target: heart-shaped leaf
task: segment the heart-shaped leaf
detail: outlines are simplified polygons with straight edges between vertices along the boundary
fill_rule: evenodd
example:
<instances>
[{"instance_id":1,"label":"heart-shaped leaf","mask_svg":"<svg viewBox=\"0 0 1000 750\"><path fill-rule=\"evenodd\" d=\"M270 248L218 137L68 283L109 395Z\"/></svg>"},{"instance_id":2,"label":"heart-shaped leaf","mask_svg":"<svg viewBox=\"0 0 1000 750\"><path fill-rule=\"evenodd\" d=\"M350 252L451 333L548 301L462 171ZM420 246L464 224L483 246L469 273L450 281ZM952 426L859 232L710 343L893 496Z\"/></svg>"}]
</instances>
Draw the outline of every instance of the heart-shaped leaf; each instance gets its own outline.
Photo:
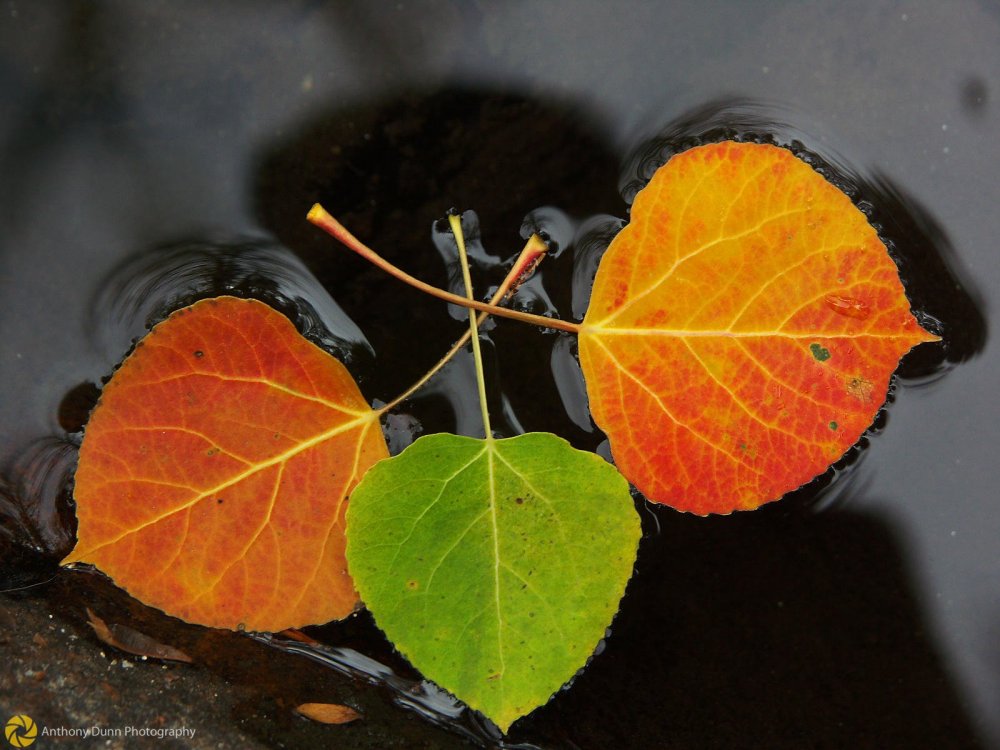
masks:
<instances>
[{"instance_id":1,"label":"heart-shaped leaf","mask_svg":"<svg viewBox=\"0 0 1000 750\"><path fill-rule=\"evenodd\" d=\"M513 721L542 704L581 668L605 634L633 569L640 529L627 483L607 462L550 434L532 433L508 439L484 440L440 434L420 438L398 456L373 466L353 494L348 514L348 561L361 597L393 644L426 676L493 720L505 732Z\"/></svg>"},{"instance_id":2,"label":"heart-shaped leaf","mask_svg":"<svg viewBox=\"0 0 1000 750\"><path fill-rule=\"evenodd\" d=\"M86 427L74 486L79 526L77 545L64 562L93 563L141 601L185 620L210 626L272 631L342 618L357 607L357 595L346 569L344 519L348 495L369 466L388 455L376 413L371 410L344 365L302 337L285 317L261 302L225 297L205 300L178 311L152 329L112 377Z\"/></svg>"},{"instance_id":3,"label":"heart-shaped leaf","mask_svg":"<svg viewBox=\"0 0 1000 750\"><path fill-rule=\"evenodd\" d=\"M756 507L802 485L826 469L860 438L885 400L890 377L902 355L918 343L935 340L913 317L894 263L874 229L846 195L787 150L770 145L724 142L694 148L673 157L635 198L631 222L612 242L597 271L590 305L579 331L579 351L594 420L608 434L616 463L628 479L650 499L696 513L721 513Z\"/></svg>"}]
</instances>

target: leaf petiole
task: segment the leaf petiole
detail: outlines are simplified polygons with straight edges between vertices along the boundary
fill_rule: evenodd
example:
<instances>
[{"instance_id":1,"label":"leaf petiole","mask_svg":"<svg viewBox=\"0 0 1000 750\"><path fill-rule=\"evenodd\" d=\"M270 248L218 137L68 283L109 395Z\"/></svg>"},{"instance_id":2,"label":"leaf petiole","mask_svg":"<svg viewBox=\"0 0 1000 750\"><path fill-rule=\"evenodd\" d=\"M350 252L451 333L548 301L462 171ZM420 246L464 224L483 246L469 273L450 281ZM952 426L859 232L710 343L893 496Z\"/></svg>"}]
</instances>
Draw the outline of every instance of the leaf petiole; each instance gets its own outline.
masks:
<instances>
[{"instance_id":1,"label":"leaf petiole","mask_svg":"<svg viewBox=\"0 0 1000 750\"><path fill-rule=\"evenodd\" d=\"M545 256L548 248L538 235L532 234L505 278L490 300L490 304L498 305L513 295L519 285L528 278ZM466 331L453 345L449 351L424 375L404 392L376 411L376 415L380 417L408 399L421 388L454 357L454 355L468 343L472 336L472 331ZM477 317L476 326L481 326L490 313L480 312Z\"/></svg>"},{"instance_id":2,"label":"leaf petiole","mask_svg":"<svg viewBox=\"0 0 1000 750\"><path fill-rule=\"evenodd\" d=\"M469 309L470 334L475 363L479 399L486 441L492 441L492 435L485 386L485 380L479 336L477 316L473 311ZM455 214L449 214L449 222L457 244L467 299L471 300L474 298L468 259L460 216Z\"/></svg>"},{"instance_id":3,"label":"leaf petiole","mask_svg":"<svg viewBox=\"0 0 1000 750\"><path fill-rule=\"evenodd\" d=\"M307 216L308 220L328 233L350 249L396 278L419 290L448 302L498 316L517 320L545 328L551 328L572 333L579 333L580 325L572 322L533 314L501 307L491 303L486 303L460 296L421 281L391 263L356 238L318 203L313 205Z\"/></svg>"}]
</instances>

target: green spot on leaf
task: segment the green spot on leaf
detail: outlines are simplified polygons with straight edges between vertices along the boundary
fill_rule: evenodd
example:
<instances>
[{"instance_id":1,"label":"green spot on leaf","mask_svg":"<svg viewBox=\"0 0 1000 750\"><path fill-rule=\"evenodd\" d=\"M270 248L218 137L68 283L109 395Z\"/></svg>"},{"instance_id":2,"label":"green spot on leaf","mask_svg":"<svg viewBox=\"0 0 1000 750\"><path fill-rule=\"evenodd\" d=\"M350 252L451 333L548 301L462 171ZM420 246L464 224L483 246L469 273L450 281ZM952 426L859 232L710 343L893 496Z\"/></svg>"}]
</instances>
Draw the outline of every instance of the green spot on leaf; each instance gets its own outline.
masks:
<instances>
[{"instance_id":1,"label":"green spot on leaf","mask_svg":"<svg viewBox=\"0 0 1000 750\"><path fill-rule=\"evenodd\" d=\"M380 462L370 470L352 494L347 515L348 565L358 591L386 635L420 672L493 720L505 732L515 720L543 704L580 669L604 636L631 576L641 529L626 482L614 468L595 455L573 449L567 442L551 434L534 433L503 440L482 440L443 434L421 437L399 456ZM419 580L416 592L409 584Z\"/></svg>"},{"instance_id":2,"label":"green spot on leaf","mask_svg":"<svg viewBox=\"0 0 1000 750\"><path fill-rule=\"evenodd\" d=\"M810 346L810 350L812 354L817 361L823 362L829 359L831 355L828 349L817 343L812 343Z\"/></svg>"},{"instance_id":3,"label":"green spot on leaf","mask_svg":"<svg viewBox=\"0 0 1000 750\"><path fill-rule=\"evenodd\" d=\"M829 424L829 428L835 432L838 428L838 423L835 421L831 421Z\"/></svg>"}]
</instances>

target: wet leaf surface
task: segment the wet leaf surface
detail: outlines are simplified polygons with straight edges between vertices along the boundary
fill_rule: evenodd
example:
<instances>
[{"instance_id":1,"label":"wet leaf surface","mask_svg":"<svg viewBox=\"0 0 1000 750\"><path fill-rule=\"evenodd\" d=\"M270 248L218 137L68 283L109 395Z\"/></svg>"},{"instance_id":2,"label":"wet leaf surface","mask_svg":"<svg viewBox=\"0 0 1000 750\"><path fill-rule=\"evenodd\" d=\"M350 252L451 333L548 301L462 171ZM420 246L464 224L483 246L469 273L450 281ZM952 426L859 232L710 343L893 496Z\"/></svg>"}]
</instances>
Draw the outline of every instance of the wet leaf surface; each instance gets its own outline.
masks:
<instances>
[{"instance_id":1,"label":"wet leaf surface","mask_svg":"<svg viewBox=\"0 0 1000 750\"><path fill-rule=\"evenodd\" d=\"M641 529L626 482L612 467L593 454L575 450L554 434L529 433L506 440L482 440L443 434L422 437L399 456L374 466L355 491L348 514L348 561L366 606L395 645L422 673L507 730L512 722L544 703L583 666L606 633L632 572Z\"/></svg>"},{"instance_id":2,"label":"wet leaf surface","mask_svg":"<svg viewBox=\"0 0 1000 750\"><path fill-rule=\"evenodd\" d=\"M338 619L355 610L358 601L344 561L344 516L347 496L367 467L388 454L376 417L343 364L300 336L286 318L261 302L220 296L177 311L142 340L107 385L86 429L76 475L75 495L79 525L77 545L64 562L91 562L140 600L187 621L215 627L275 630Z\"/></svg>"},{"instance_id":3,"label":"wet leaf surface","mask_svg":"<svg viewBox=\"0 0 1000 750\"><path fill-rule=\"evenodd\" d=\"M886 397L890 378L902 355L921 342L936 340L914 318L892 259L874 229L847 196L787 150L769 145L728 141L694 148L673 157L636 197L630 224L615 238L601 262L579 338L580 356L595 421L608 434L616 464L649 499L701 514L754 508L806 483L843 455L871 424Z\"/></svg>"}]
</instances>

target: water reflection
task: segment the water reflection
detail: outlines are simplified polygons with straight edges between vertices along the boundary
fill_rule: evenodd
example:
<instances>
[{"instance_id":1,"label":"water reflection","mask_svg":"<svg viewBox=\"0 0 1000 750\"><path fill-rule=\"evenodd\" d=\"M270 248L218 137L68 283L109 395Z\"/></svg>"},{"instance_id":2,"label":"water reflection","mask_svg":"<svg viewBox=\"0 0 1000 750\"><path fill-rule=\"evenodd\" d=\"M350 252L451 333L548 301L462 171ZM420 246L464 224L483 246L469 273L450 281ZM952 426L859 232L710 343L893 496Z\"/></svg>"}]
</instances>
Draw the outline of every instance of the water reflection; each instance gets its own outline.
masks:
<instances>
[{"instance_id":1,"label":"water reflection","mask_svg":"<svg viewBox=\"0 0 1000 750\"><path fill-rule=\"evenodd\" d=\"M574 243L574 256L572 286L572 315L578 320L582 320L589 304L590 296L598 266L605 250L625 224L625 220L614 216L599 215L589 217L579 224Z\"/></svg>"},{"instance_id":2,"label":"water reflection","mask_svg":"<svg viewBox=\"0 0 1000 750\"><path fill-rule=\"evenodd\" d=\"M504 259L488 253L481 240L481 228L477 213L471 209L461 213L461 218L472 280L473 288L481 299L490 299L514 263L517 255L513 254ZM447 289L456 295L465 296L465 290L457 246L447 221L441 219L433 224L431 237L448 275ZM557 316L557 311L548 296L543 283L544 269L540 268L520 284L507 304L510 308L547 316ZM449 312L454 319L465 322L468 318L468 312L463 306L448 304ZM492 330L496 322L489 317L482 328L487 331ZM557 257L560 250L558 243L553 243L552 257ZM539 225L539 229L547 238L552 236ZM526 222L522 227L521 235L525 235L524 228L533 222ZM560 228L569 224L568 219L561 222Z\"/></svg>"},{"instance_id":3,"label":"water reflection","mask_svg":"<svg viewBox=\"0 0 1000 750\"><path fill-rule=\"evenodd\" d=\"M91 306L91 323L87 328L99 350L113 362L153 325L164 319L173 311L207 297L226 295L258 298L288 316L305 336L355 370L371 366L373 351L359 328L344 312L295 255L277 244L260 240L220 243L197 241L182 241L158 247L126 259L115 268L98 288Z\"/></svg>"},{"instance_id":4,"label":"water reflection","mask_svg":"<svg viewBox=\"0 0 1000 750\"><path fill-rule=\"evenodd\" d=\"M394 704L417 714L427 721L445 728L479 745L497 747L506 750L541 750L539 746L529 743L509 743L504 741L502 733L491 721L467 708L463 703L429 681L404 677L397 674L388 666L353 649L327 646L318 642L306 643L269 634L260 634L252 637L284 653L303 657L349 677L367 681L389 692Z\"/></svg>"},{"instance_id":5,"label":"water reflection","mask_svg":"<svg viewBox=\"0 0 1000 750\"><path fill-rule=\"evenodd\" d=\"M76 520L71 501L70 486L76 462L77 444L69 439L52 437L37 441L23 452L6 473L8 478L0 477L0 591L34 585L50 579L58 570L58 563L70 550L75 542Z\"/></svg>"}]
</instances>

